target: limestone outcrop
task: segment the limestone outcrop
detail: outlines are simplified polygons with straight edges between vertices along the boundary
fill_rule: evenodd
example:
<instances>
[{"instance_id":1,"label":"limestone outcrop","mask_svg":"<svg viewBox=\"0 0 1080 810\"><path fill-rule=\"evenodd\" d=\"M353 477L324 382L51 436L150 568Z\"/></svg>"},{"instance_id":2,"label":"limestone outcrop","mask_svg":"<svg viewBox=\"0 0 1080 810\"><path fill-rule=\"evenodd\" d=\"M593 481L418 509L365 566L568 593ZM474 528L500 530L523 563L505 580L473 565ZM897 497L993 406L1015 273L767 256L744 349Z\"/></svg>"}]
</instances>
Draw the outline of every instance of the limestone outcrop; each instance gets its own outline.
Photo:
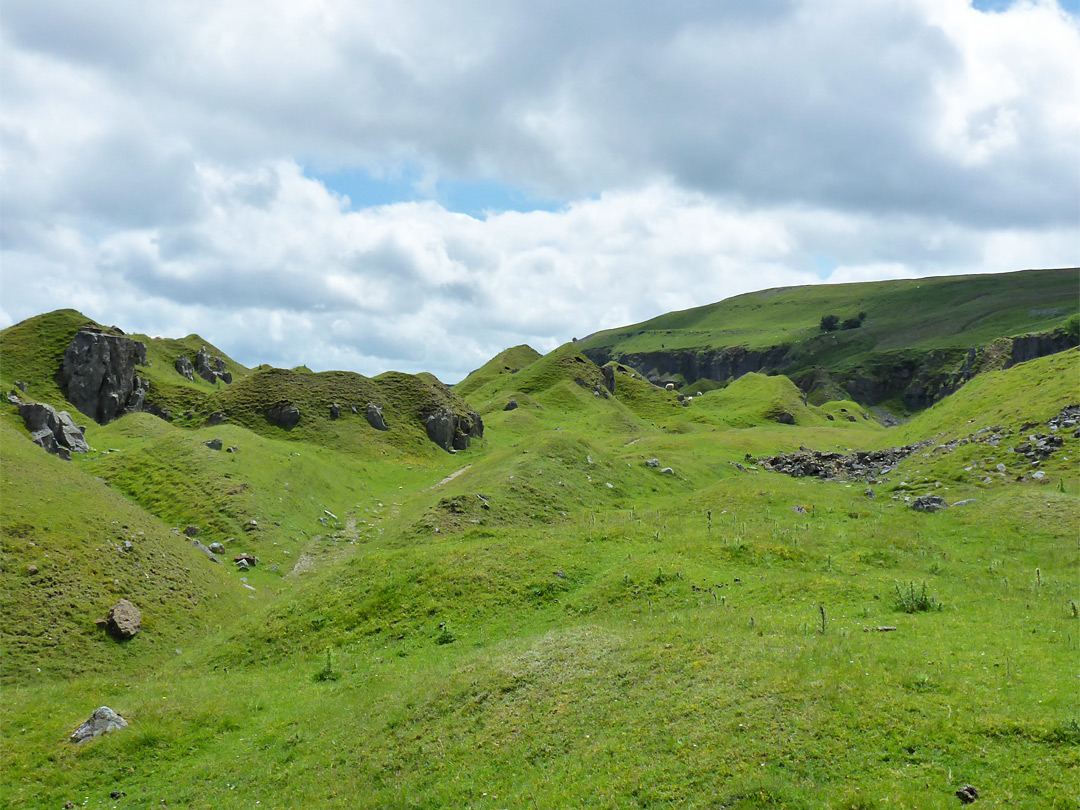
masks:
<instances>
[{"instance_id":1,"label":"limestone outcrop","mask_svg":"<svg viewBox=\"0 0 1080 810\"><path fill-rule=\"evenodd\" d=\"M287 430L291 430L296 427L300 420L301 415L300 410L296 406L289 403L282 403L269 408L266 413L266 416L269 421Z\"/></svg>"},{"instance_id":2,"label":"limestone outcrop","mask_svg":"<svg viewBox=\"0 0 1080 810\"><path fill-rule=\"evenodd\" d=\"M483 424L480 415L473 411L459 414L448 408L443 407L428 415L424 422L425 429L430 440L449 452L467 449L471 438L483 437Z\"/></svg>"},{"instance_id":3,"label":"limestone outcrop","mask_svg":"<svg viewBox=\"0 0 1080 810\"><path fill-rule=\"evenodd\" d=\"M85 439L85 428L76 425L67 411L58 412L48 404L32 402L21 402L18 406L18 411L31 435L32 440L47 451L70 461L70 452L86 453L89 449Z\"/></svg>"},{"instance_id":4,"label":"limestone outcrop","mask_svg":"<svg viewBox=\"0 0 1080 810\"><path fill-rule=\"evenodd\" d=\"M144 344L130 338L85 329L77 332L65 352L61 369L61 380L66 398L82 412L100 424L107 423L128 411L141 409L150 385L135 374L136 365L146 365L146 349Z\"/></svg>"}]
</instances>

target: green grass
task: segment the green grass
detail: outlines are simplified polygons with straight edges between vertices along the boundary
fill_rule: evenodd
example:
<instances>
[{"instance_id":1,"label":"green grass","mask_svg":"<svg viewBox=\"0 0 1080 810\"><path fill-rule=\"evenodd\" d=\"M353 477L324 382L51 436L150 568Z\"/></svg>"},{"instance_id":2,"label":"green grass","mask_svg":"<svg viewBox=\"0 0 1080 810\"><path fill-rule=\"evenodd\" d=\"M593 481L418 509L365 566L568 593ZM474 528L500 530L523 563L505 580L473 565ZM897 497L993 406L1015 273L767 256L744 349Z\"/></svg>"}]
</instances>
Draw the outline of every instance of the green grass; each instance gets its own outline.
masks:
<instances>
[{"instance_id":1,"label":"green grass","mask_svg":"<svg viewBox=\"0 0 1080 810\"><path fill-rule=\"evenodd\" d=\"M901 427L885 429L851 401L806 402L788 378L748 375L680 406L675 395L616 368L614 397L595 393L604 376L570 344L511 373L492 373L466 394L487 424L486 437L458 456L436 449L408 419L437 403L467 406L433 378L300 373L262 368L209 396L205 407L227 413L225 425L182 427L140 414L87 430L93 452L64 464L32 446L11 407L0 412L3 607L0 778L5 807L114 806L113 789L134 807L527 807L952 808L959 785L976 784L981 807L1077 806L1080 561L1080 443L1069 430L1037 481L1008 454L1010 445L1076 400L1078 353L1071 351L983 376ZM933 439L874 484L798 479L763 471L752 459L801 447L843 451L891 446ZM123 593L146 606L144 631L123 646L100 634L91 621ZM261 564L247 573L212 564L171 528L198 524L200 539L258 555ZM100 704L130 719L131 728L76 748L65 737ZM291 433L267 424L262 411L275 395L297 403L305 416ZM931 514L916 513L904 499L931 492L976 502ZM367 401L383 402L391 431L372 431L361 414ZM139 557L110 549L134 533ZM49 587L39 590L25 570L36 562ZM908 611L899 595L935 609ZM340 421L325 414L333 401L344 406ZM206 449L211 437L239 452Z\"/></svg>"},{"instance_id":2,"label":"green grass","mask_svg":"<svg viewBox=\"0 0 1080 810\"><path fill-rule=\"evenodd\" d=\"M751 368L788 375L810 394L812 404L853 397L867 404L884 404L900 414L922 407L961 384L969 363L968 351L975 351L972 367L976 372L1003 367L1011 357L1011 337L1052 332L1076 345L1080 271L1074 268L1013 273L775 289L742 295L711 305L663 315L641 323L596 333L575 345L597 363L615 359L655 378L675 383L685 395L703 391ZM868 315L860 328L825 333L819 328L822 314L839 314L842 320L863 312Z\"/></svg>"}]
</instances>

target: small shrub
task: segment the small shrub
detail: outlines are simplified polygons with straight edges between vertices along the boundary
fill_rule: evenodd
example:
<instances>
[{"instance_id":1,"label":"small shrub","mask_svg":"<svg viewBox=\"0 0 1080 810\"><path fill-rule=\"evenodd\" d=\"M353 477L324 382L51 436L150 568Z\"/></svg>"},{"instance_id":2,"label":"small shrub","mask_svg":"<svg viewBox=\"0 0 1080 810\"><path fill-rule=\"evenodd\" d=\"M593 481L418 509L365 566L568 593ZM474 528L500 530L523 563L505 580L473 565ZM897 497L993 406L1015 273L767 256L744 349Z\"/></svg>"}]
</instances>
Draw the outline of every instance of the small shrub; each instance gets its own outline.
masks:
<instances>
[{"instance_id":1,"label":"small shrub","mask_svg":"<svg viewBox=\"0 0 1080 810\"><path fill-rule=\"evenodd\" d=\"M453 643L456 639L456 638L448 628L442 627L435 638L435 643L439 645L444 645Z\"/></svg>"},{"instance_id":2,"label":"small shrub","mask_svg":"<svg viewBox=\"0 0 1080 810\"><path fill-rule=\"evenodd\" d=\"M913 583L909 583L909 587L906 591L897 583L895 589L896 598L894 606L899 611L910 614L929 611L940 611L943 607L941 603L937 601L933 595L927 593L926 583L924 582L920 590L916 591Z\"/></svg>"},{"instance_id":3,"label":"small shrub","mask_svg":"<svg viewBox=\"0 0 1080 810\"><path fill-rule=\"evenodd\" d=\"M328 648L326 654L326 663L323 669L314 675L314 680L317 682L336 681L340 679L340 674L334 668L332 650Z\"/></svg>"},{"instance_id":4,"label":"small shrub","mask_svg":"<svg viewBox=\"0 0 1080 810\"><path fill-rule=\"evenodd\" d=\"M862 324L861 320L857 318L848 318L843 321L840 328L844 330L848 330L853 329L860 328Z\"/></svg>"},{"instance_id":5,"label":"small shrub","mask_svg":"<svg viewBox=\"0 0 1080 810\"><path fill-rule=\"evenodd\" d=\"M820 323L820 330L824 332L831 332L835 331L839 328L840 322L839 316L830 314L822 317Z\"/></svg>"}]
</instances>

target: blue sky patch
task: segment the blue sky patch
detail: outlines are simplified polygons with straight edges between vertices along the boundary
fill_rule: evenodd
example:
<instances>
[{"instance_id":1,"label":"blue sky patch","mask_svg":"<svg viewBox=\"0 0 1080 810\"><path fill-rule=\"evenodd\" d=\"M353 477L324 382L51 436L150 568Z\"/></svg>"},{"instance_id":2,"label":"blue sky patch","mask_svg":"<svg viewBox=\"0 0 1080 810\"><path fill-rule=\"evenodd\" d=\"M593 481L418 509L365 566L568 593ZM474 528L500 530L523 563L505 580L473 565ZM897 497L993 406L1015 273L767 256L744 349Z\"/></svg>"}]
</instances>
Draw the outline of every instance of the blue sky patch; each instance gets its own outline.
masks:
<instances>
[{"instance_id":1,"label":"blue sky patch","mask_svg":"<svg viewBox=\"0 0 1080 810\"><path fill-rule=\"evenodd\" d=\"M323 183L328 189L348 197L353 210L403 202L436 201L448 210L481 219L489 212L516 211L525 212L538 210L553 211L562 208L562 203L537 197L522 189L487 179L470 181L460 180L443 180L437 182L433 193L423 188L423 174L418 167L406 167L387 177L376 177L362 169L348 169L327 173L306 170L305 175Z\"/></svg>"},{"instance_id":2,"label":"blue sky patch","mask_svg":"<svg viewBox=\"0 0 1080 810\"><path fill-rule=\"evenodd\" d=\"M997 12L1005 11L1013 5L1016 0L972 0L972 6L980 11ZM1057 0L1059 6L1069 13L1076 15L1080 15L1080 0Z\"/></svg>"}]
</instances>

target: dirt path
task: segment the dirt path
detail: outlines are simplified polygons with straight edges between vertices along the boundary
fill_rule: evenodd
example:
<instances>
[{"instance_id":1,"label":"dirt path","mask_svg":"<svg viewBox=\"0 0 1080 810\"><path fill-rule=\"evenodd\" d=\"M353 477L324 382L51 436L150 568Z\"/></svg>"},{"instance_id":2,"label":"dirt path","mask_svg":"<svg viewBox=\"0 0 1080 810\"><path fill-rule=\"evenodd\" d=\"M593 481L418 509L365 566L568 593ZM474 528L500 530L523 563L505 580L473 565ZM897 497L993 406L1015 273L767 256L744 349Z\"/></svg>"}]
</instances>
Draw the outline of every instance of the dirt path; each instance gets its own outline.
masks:
<instances>
[{"instance_id":1,"label":"dirt path","mask_svg":"<svg viewBox=\"0 0 1080 810\"><path fill-rule=\"evenodd\" d=\"M470 469L472 465L470 464L452 473L433 486L428 488L430 490L446 484Z\"/></svg>"}]
</instances>

